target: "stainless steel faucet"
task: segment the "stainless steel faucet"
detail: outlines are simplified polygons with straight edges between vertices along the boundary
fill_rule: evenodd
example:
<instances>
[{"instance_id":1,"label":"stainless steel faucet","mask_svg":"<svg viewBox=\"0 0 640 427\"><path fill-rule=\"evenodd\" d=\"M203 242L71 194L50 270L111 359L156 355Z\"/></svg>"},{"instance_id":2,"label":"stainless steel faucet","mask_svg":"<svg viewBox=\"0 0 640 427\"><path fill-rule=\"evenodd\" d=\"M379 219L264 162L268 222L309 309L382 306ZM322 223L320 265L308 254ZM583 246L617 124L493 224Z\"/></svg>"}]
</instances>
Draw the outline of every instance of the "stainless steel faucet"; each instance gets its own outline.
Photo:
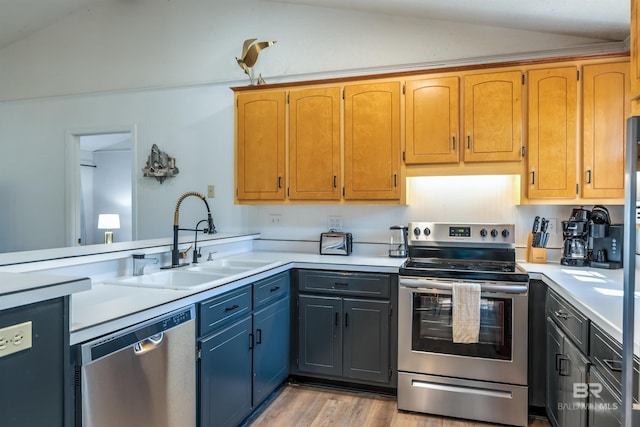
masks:
<instances>
[{"instance_id":1,"label":"stainless steel faucet","mask_svg":"<svg viewBox=\"0 0 640 427\"><path fill-rule=\"evenodd\" d=\"M146 265L151 264L156 264L159 262L158 258L145 258L145 254L133 254L133 276L140 276L144 274L144 269Z\"/></svg>"}]
</instances>

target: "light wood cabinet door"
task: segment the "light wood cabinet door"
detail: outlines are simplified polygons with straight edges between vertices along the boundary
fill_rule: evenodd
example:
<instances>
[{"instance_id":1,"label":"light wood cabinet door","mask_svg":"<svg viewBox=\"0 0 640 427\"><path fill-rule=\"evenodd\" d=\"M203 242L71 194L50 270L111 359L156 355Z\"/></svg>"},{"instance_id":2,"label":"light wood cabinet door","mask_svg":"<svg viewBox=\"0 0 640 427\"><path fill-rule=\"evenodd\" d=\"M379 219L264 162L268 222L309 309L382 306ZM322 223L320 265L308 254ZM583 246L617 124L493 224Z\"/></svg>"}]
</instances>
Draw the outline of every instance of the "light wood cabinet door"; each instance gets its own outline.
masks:
<instances>
[{"instance_id":1,"label":"light wood cabinet door","mask_svg":"<svg viewBox=\"0 0 640 427\"><path fill-rule=\"evenodd\" d=\"M464 131L465 143L464 162L505 161L521 161L522 137L522 75L520 71L507 72L472 75L464 77Z\"/></svg>"},{"instance_id":2,"label":"light wood cabinet door","mask_svg":"<svg viewBox=\"0 0 640 427\"><path fill-rule=\"evenodd\" d=\"M459 119L460 111L459 88L459 77L443 77L417 81L407 81L406 86L405 130L406 134L406 164L458 163L459 159Z\"/></svg>"},{"instance_id":3,"label":"light wood cabinet door","mask_svg":"<svg viewBox=\"0 0 640 427\"><path fill-rule=\"evenodd\" d=\"M561 68L534 70L529 72L528 120L529 133L528 138L528 198L576 198L576 160L577 138L577 67L565 67Z\"/></svg>"},{"instance_id":4,"label":"light wood cabinet door","mask_svg":"<svg viewBox=\"0 0 640 427\"><path fill-rule=\"evenodd\" d=\"M400 158L400 82L386 82L345 86L345 153L345 186L344 197L348 200L399 200L401 195Z\"/></svg>"},{"instance_id":5,"label":"light wood cabinet door","mask_svg":"<svg viewBox=\"0 0 640 427\"><path fill-rule=\"evenodd\" d=\"M640 0L631 0L630 34L630 56L631 64L630 69L631 95L631 99L636 100L640 97L640 8L638 4Z\"/></svg>"},{"instance_id":6,"label":"light wood cabinet door","mask_svg":"<svg viewBox=\"0 0 640 427\"><path fill-rule=\"evenodd\" d=\"M236 170L237 200L284 200L285 196L285 91L270 91L270 92L242 93L237 95L236 130L237 145L236 150Z\"/></svg>"},{"instance_id":7,"label":"light wood cabinet door","mask_svg":"<svg viewBox=\"0 0 640 427\"><path fill-rule=\"evenodd\" d=\"M341 89L335 88L297 90L289 93L289 196L290 200L340 200L340 163L341 151L340 128L341 119L340 104Z\"/></svg>"},{"instance_id":8,"label":"light wood cabinet door","mask_svg":"<svg viewBox=\"0 0 640 427\"><path fill-rule=\"evenodd\" d=\"M607 64L587 65L583 67L583 148L582 197L587 198L624 198L626 119L630 111L630 98L629 62Z\"/></svg>"}]
</instances>

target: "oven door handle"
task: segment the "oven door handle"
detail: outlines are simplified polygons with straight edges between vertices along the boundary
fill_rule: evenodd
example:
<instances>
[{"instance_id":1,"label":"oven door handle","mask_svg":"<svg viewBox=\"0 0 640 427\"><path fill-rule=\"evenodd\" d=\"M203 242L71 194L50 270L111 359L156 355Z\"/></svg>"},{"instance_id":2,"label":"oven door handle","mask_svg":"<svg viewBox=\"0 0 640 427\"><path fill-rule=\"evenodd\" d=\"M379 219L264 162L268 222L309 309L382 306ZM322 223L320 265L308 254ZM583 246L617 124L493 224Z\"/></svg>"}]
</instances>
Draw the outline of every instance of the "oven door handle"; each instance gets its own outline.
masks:
<instances>
[{"instance_id":1,"label":"oven door handle","mask_svg":"<svg viewBox=\"0 0 640 427\"><path fill-rule=\"evenodd\" d=\"M428 291L430 289L435 289L439 290L452 291L454 281L441 281L429 279L419 279L404 277L400 277L400 285L404 287L409 288ZM481 283L481 292L488 292L512 294L525 294L528 290L528 285L501 284L489 283Z\"/></svg>"}]
</instances>

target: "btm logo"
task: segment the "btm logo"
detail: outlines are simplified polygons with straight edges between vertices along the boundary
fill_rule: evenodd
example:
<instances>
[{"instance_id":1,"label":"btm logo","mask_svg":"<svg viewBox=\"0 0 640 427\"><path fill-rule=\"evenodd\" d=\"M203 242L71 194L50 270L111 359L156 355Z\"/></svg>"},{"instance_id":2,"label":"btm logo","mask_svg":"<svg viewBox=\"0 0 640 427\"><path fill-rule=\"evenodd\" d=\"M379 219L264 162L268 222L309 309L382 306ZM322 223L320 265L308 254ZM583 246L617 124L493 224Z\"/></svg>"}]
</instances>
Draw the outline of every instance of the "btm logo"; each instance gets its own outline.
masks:
<instances>
[{"instance_id":1,"label":"btm logo","mask_svg":"<svg viewBox=\"0 0 640 427\"><path fill-rule=\"evenodd\" d=\"M573 383L573 397L577 399L582 398L588 398L589 394L593 395L594 398L599 399L602 391L603 387L601 383Z\"/></svg>"},{"instance_id":2,"label":"btm logo","mask_svg":"<svg viewBox=\"0 0 640 427\"><path fill-rule=\"evenodd\" d=\"M603 390L603 385L600 383L573 383L573 397L576 401L569 403L558 403L558 410L583 410L585 409L603 411L607 410L616 411L618 410L618 403L614 402L613 403L603 401L600 395ZM590 397L591 395L593 398L593 402Z\"/></svg>"}]
</instances>

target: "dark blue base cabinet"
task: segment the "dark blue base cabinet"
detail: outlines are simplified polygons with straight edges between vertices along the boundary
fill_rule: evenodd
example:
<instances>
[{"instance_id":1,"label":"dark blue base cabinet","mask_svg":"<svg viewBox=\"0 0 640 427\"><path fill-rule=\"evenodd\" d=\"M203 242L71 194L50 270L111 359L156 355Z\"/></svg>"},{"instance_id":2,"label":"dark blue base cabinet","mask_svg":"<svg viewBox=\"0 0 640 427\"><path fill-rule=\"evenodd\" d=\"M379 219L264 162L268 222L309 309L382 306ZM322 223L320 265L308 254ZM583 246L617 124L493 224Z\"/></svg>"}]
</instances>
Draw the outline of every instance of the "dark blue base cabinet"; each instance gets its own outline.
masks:
<instances>
[{"instance_id":1,"label":"dark blue base cabinet","mask_svg":"<svg viewBox=\"0 0 640 427\"><path fill-rule=\"evenodd\" d=\"M279 386L289 376L289 330L290 324L289 273L285 272L205 301L199 304L200 325L199 342L199 423L200 427L219 426L237 426Z\"/></svg>"},{"instance_id":2,"label":"dark blue base cabinet","mask_svg":"<svg viewBox=\"0 0 640 427\"><path fill-rule=\"evenodd\" d=\"M300 270L295 273L296 313L292 313L293 319L292 372L297 378L326 380L383 389L391 391L397 387L396 358L397 338L395 313L393 308L397 301L397 284L394 276L384 274L311 270Z\"/></svg>"}]
</instances>

